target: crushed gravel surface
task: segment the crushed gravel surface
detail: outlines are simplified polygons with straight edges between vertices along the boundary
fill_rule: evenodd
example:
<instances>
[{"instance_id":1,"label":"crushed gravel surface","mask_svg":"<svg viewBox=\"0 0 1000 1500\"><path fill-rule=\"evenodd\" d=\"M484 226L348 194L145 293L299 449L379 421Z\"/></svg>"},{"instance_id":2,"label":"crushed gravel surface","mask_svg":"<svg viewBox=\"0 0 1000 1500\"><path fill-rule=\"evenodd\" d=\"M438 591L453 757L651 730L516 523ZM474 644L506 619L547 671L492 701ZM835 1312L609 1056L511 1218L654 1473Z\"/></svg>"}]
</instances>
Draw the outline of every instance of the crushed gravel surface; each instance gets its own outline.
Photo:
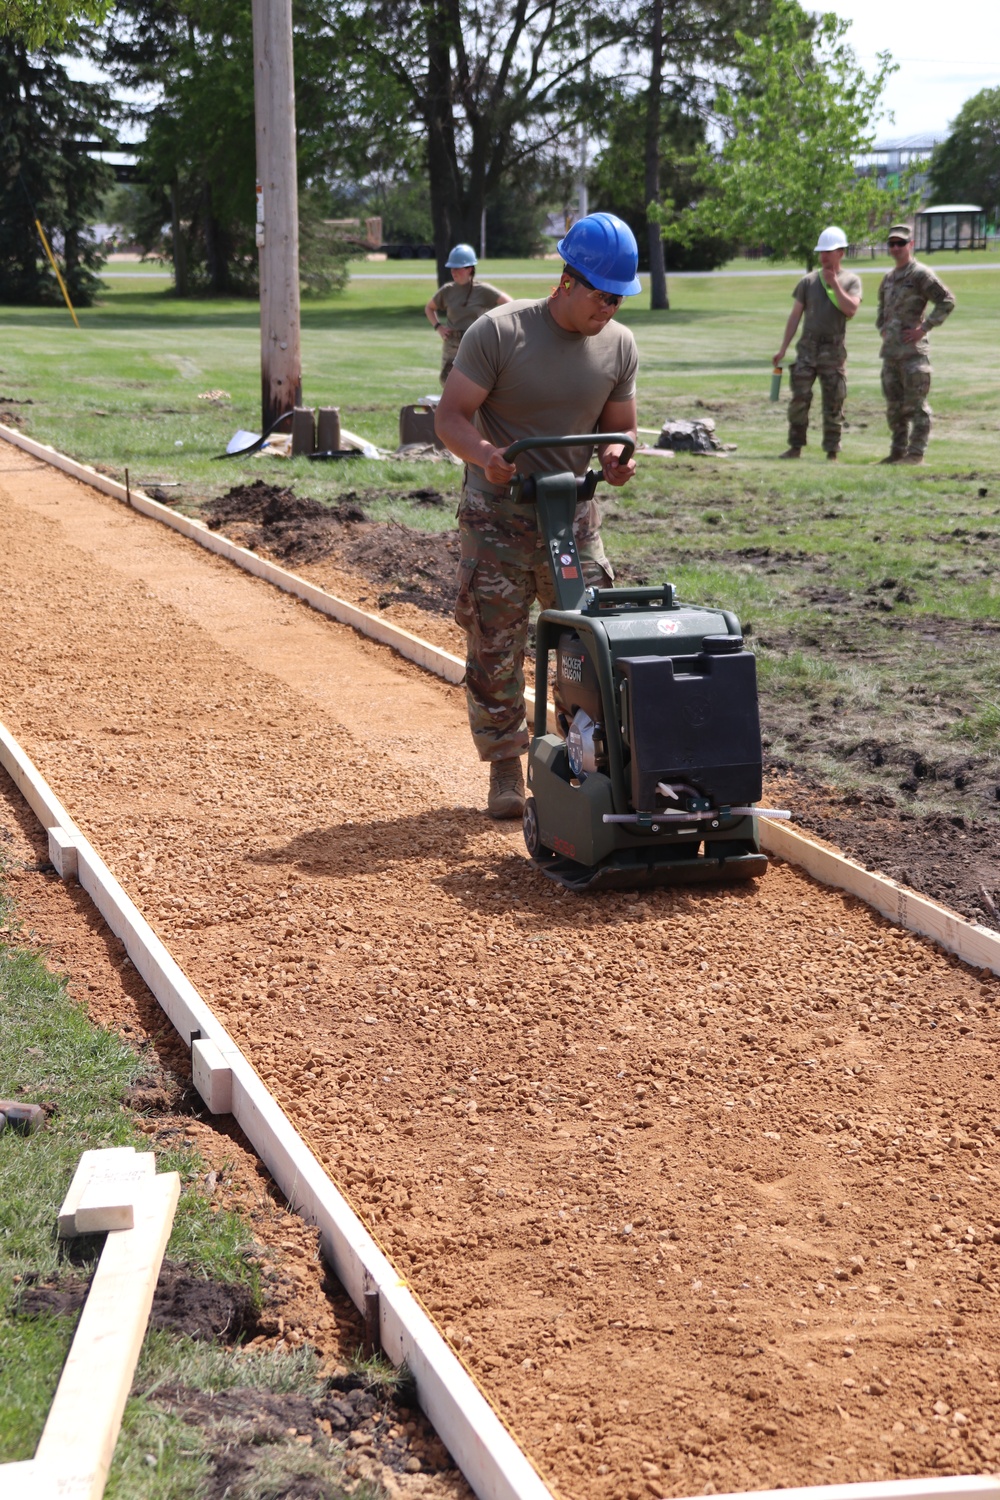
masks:
<instances>
[{"instance_id":1,"label":"crushed gravel surface","mask_svg":"<svg viewBox=\"0 0 1000 1500\"><path fill-rule=\"evenodd\" d=\"M754 886L573 899L545 884L527 863L518 830L484 818L485 775L472 759L460 694L88 489L0 448L0 609L5 620L0 712L417 1292L554 1488L574 1500L613 1500L1000 1468L1000 1097L996 1077L998 979L970 969L781 864Z\"/></svg>"}]
</instances>

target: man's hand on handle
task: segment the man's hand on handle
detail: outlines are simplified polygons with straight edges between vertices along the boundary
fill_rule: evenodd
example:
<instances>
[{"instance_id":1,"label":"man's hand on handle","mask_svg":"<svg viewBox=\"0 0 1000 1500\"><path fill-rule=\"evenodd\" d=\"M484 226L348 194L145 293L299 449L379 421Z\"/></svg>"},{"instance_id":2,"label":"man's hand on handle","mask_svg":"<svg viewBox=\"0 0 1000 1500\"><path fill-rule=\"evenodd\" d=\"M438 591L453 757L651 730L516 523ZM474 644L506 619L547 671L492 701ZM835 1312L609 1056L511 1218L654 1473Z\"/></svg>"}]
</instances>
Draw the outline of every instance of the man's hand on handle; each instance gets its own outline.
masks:
<instances>
[{"instance_id":1,"label":"man's hand on handle","mask_svg":"<svg viewBox=\"0 0 1000 1500\"><path fill-rule=\"evenodd\" d=\"M499 448L493 448L488 459L484 462L480 460L487 480L494 484L503 485L510 483L517 473L515 464L506 462L503 456L504 450Z\"/></svg>"},{"instance_id":2,"label":"man's hand on handle","mask_svg":"<svg viewBox=\"0 0 1000 1500\"><path fill-rule=\"evenodd\" d=\"M603 477L605 481L614 487L620 487L624 485L632 478L636 471L635 459L631 457L626 462L622 461L623 448L619 445L605 449L600 456Z\"/></svg>"}]
</instances>

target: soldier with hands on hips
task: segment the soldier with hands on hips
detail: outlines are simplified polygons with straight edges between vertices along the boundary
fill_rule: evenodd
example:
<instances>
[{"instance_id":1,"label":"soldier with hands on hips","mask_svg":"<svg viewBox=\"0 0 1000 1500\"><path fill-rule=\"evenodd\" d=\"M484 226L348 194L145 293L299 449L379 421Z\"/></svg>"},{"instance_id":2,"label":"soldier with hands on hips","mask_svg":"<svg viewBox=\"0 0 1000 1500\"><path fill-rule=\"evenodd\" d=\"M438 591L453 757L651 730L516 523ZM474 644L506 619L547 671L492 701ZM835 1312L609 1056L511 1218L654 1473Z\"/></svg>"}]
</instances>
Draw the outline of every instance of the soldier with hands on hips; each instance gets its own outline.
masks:
<instances>
[{"instance_id":1,"label":"soldier with hands on hips","mask_svg":"<svg viewBox=\"0 0 1000 1500\"><path fill-rule=\"evenodd\" d=\"M483 313L513 300L509 295L488 283L475 281L477 259L473 246L463 243L453 247L445 264L452 272L452 281L439 288L424 307L425 315L432 326L441 336L442 348L441 385L445 384L464 334Z\"/></svg>"},{"instance_id":2,"label":"soldier with hands on hips","mask_svg":"<svg viewBox=\"0 0 1000 1500\"><path fill-rule=\"evenodd\" d=\"M882 335L882 387L886 402L887 420L891 435L891 450L882 463L922 464L930 432L932 412L927 402L931 376L928 335L930 329L940 325L955 307L955 298L933 272L914 258L912 232L907 224L896 224L889 229L888 248L896 266L880 282L876 327ZM928 303L934 310L927 314Z\"/></svg>"},{"instance_id":3,"label":"soldier with hands on hips","mask_svg":"<svg viewBox=\"0 0 1000 1500\"><path fill-rule=\"evenodd\" d=\"M779 456L784 459L799 459L807 440L808 419L814 383L819 379L822 394L823 446L828 460L836 461L840 448L846 392L846 325L861 305L862 288L859 276L840 268L848 241L839 226L829 226L821 232L816 248L820 258L820 269L803 276L793 292L793 309L788 318L782 343L772 363L779 367L804 315L805 321L790 374L791 395L788 410L788 449Z\"/></svg>"},{"instance_id":4,"label":"soldier with hands on hips","mask_svg":"<svg viewBox=\"0 0 1000 1500\"><path fill-rule=\"evenodd\" d=\"M611 214L597 213L577 221L557 246L565 267L548 299L516 302L486 313L466 332L436 412L436 434L467 467L458 517L462 555L455 617L467 636L466 689L470 726L479 757L490 764L489 814L495 818L521 817L526 797L521 761L529 743L524 700L524 659L531 606L553 607L556 601L547 548L539 532L534 504L514 499L511 480L519 473L586 472L595 444L605 481L622 486L635 474L635 460L621 461L622 444L599 442L601 431L635 435L637 353L631 332L613 321L622 299L640 292L637 243L628 225ZM601 542L599 507L595 499L579 503L573 527L586 583L607 587L614 579ZM594 443L574 448L537 449L520 455L516 466L503 460L504 451L519 438L594 433Z\"/></svg>"}]
</instances>

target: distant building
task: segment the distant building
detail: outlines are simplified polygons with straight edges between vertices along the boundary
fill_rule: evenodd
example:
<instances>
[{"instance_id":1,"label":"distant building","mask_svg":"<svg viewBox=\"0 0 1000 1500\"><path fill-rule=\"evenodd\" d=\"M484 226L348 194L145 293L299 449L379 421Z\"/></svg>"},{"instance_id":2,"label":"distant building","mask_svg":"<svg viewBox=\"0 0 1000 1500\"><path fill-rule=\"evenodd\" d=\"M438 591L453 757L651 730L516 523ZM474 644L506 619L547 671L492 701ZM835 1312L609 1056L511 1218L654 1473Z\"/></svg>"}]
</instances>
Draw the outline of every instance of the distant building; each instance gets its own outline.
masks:
<instances>
[{"instance_id":1,"label":"distant building","mask_svg":"<svg viewBox=\"0 0 1000 1500\"><path fill-rule=\"evenodd\" d=\"M918 252L930 253L939 250L958 252L962 250L983 249L987 247L986 213L978 205L947 204L927 206L915 215L915 247Z\"/></svg>"},{"instance_id":2,"label":"distant building","mask_svg":"<svg viewBox=\"0 0 1000 1500\"><path fill-rule=\"evenodd\" d=\"M922 133L903 137L888 137L876 141L871 150L857 159L856 168L859 176L873 177L879 188L894 189L900 187L900 178L906 175L908 187L922 195L926 191L927 179L926 166L935 147L943 140L944 136Z\"/></svg>"}]
</instances>

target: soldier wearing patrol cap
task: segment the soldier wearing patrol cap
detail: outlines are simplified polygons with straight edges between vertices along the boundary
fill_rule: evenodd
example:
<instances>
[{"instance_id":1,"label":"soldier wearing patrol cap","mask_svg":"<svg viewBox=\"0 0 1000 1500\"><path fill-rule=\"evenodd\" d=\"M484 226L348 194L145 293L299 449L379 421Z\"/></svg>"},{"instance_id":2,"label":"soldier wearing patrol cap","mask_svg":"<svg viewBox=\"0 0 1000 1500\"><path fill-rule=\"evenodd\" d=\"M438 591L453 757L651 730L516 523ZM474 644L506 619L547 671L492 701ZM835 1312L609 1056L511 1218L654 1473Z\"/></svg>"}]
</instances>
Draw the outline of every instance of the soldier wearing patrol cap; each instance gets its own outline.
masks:
<instances>
[{"instance_id":1,"label":"soldier wearing patrol cap","mask_svg":"<svg viewBox=\"0 0 1000 1500\"><path fill-rule=\"evenodd\" d=\"M889 229L888 248L896 266L884 276L879 288L876 327L882 335L882 385L891 437L891 451L882 463L922 464L929 435L932 413L927 401L932 373L927 335L930 329L940 325L955 307L955 298L931 270L913 258L913 234L908 224L895 224ZM928 304L933 305L933 313L927 314Z\"/></svg>"},{"instance_id":2,"label":"soldier wearing patrol cap","mask_svg":"<svg viewBox=\"0 0 1000 1500\"><path fill-rule=\"evenodd\" d=\"M529 745L524 700L524 660L531 604L537 598L544 609L555 603L551 570L533 504L519 502L511 489L516 473L572 471L582 476L596 445L604 479L613 486L623 486L635 472L634 459L623 460L621 443L601 442L601 432L635 434L637 354L632 332L613 321L623 299L640 291L637 242L627 224L610 213L594 213L577 221L556 247L565 265L551 296L541 301L520 301L488 311L465 334L436 412L436 434L467 466L458 516L462 556L455 618L467 633L466 690L470 726L479 757L490 764L489 815L497 819L522 816L525 790L520 758ZM598 504L593 499L579 503L573 528L587 584L608 586L614 578L600 538ZM594 441L569 450L540 448L521 455L515 467L502 456L510 444L523 437L591 433Z\"/></svg>"},{"instance_id":3,"label":"soldier wearing patrol cap","mask_svg":"<svg viewBox=\"0 0 1000 1500\"><path fill-rule=\"evenodd\" d=\"M856 313L862 301L861 278L840 268L848 240L839 226L829 226L822 231L815 248L820 258L820 269L803 276L793 292L793 309L788 318L782 343L774 359L774 366L780 366L804 314L805 321L790 374L791 396L788 409L788 449L779 456L784 459L798 459L805 444L814 383L818 378L822 391L823 447L828 460L836 461L839 453L846 395L846 324Z\"/></svg>"}]
</instances>

